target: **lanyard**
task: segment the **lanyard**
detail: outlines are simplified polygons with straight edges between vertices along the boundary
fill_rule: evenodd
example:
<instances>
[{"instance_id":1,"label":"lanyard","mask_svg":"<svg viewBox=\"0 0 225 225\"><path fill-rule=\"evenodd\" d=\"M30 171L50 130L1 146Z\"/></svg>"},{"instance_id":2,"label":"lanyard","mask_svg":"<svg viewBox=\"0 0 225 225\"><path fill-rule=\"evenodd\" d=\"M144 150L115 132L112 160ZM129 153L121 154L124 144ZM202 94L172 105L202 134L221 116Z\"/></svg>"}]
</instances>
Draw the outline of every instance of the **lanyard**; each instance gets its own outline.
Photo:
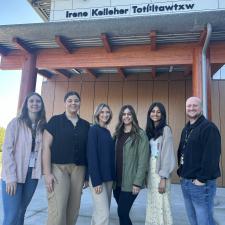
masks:
<instances>
[{"instance_id":1,"label":"lanyard","mask_svg":"<svg viewBox=\"0 0 225 225\"><path fill-rule=\"evenodd\" d=\"M180 164L183 165L184 163L184 151L186 150L186 146L190 137L192 132L193 132L194 129L192 128L189 133L187 129L186 132L184 142L182 148L182 152L180 158Z\"/></svg>"},{"instance_id":2,"label":"lanyard","mask_svg":"<svg viewBox=\"0 0 225 225\"><path fill-rule=\"evenodd\" d=\"M187 144L192 132L193 132L193 127L188 134L188 130L186 130L185 139L184 140L183 147L181 148L185 149Z\"/></svg>"}]
</instances>

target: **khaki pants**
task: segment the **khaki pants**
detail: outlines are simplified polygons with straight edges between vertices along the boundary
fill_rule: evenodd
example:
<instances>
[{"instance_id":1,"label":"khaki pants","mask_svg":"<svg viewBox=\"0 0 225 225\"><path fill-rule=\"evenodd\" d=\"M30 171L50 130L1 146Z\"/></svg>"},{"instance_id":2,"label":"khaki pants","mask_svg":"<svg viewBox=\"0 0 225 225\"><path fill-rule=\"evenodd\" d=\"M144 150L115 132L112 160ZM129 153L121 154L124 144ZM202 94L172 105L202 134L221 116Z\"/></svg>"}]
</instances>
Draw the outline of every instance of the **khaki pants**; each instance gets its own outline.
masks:
<instances>
[{"instance_id":1,"label":"khaki pants","mask_svg":"<svg viewBox=\"0 0 225 225\"><path fill-rule=\"evenodd\" d=\"M73 225L76 223L79 212L82 189L84 181L85 171L85 166L77 166L74 164L52 164L52 172L55 177L57 181L54 185L54 190L52 193L48 193L48 216L47 225Z\"/></svg>"},{"instance_id":2,"label":"khaki pants","mask_svg":"<svg viewBox=\"0 0 225 225\"><path fill-rule=\"evenodd\" d=\"M93 213L91 223L91 225L109 225L109 220L110 208L112 189L112 181L108 182L104 182L102 185L102 191L100 194L96 194L94 189L91 183L91 181L89 178L89 183L92 196L93 200Z\"/></svg>"}]
</instances>

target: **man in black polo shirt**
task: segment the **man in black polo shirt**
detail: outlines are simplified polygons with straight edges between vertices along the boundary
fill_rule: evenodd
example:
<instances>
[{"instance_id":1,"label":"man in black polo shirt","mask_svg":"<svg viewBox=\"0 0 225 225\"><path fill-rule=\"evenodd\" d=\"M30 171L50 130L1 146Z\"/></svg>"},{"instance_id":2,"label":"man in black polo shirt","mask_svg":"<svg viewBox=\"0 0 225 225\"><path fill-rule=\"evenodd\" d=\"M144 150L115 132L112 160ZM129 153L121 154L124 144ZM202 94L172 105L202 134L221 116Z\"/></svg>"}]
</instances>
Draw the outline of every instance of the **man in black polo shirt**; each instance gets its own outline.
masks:
<instances>
[{"instance_id":1,"label":"man in black polo shirt","mask_svg":"<svg viewBox=\"0 0 225 225\"><path fill-rule=\"evenodd\" d=\"M216 191L216 180L220 175L220 170L219 165L221 150L221 139L219 131L216 125L206 119L202 114L202 104L200 99L196 97L190 97L186 102L186 113L189 120L182 132L178 153L178 174L181 178L181 186L185 202L186 211L191 225L215 225L213 217L213 202Z\"/></svg>"},{"instance_id":2,"label":"man in black polo shirt","mask_svg":"<svg viewBox=\"0 0 225 225\"><path fill-rule=\"evenodd\" d=\"M77 113L80 107L80 97L77 92L69 92L64 96L65 109L65 113L58 115L52 117L47 124L44 132L43 149L43 169L46 187L48 192L48 218L47 225L75 225L79 212L82 189L84 183L85 171L87 162L86 157L87 138L89 127L89 123L79 117Z\"/></svg>"}]
</instances>

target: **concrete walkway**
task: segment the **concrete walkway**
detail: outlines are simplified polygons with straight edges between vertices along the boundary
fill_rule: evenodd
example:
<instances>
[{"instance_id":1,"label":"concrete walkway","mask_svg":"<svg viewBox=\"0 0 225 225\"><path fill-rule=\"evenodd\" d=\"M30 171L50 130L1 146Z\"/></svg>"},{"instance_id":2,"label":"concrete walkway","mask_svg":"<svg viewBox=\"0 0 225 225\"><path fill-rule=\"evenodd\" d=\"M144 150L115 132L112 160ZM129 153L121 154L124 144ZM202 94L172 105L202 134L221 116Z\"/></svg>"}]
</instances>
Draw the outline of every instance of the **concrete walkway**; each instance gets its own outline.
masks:
<instances>
[{"instance_id":1,"label":"concrete walkway","mask_svg":"<svg viewBox=\"0 0 225 225\"><path fill-rule=\"evenodd\" d=\"M45 189L43 184L43 180L41 180L36 191L31 203L27 211L25 222L25 225L45 225L47 217L47 205L46 194ZM172 191L171 195L172 199L172 206L174 222L174 225L188 225L187 219L184 206L180 185L172 185ZM146 194L146 190L142 190L135 202L131 211L131 215L133 223L133 225L144 225L145 214ZM91 217L92 209L92 201L89 189L83 191L80 213L77 225L89 225ZM218 225L225 225L225 189L218 188L217 193L215 204L215 218ZM116 209L116 204L113 198L112 202L110 218L110 225L118 225L118 219ZM3 213L2 208L2 204L0 205L0 224L2 224ZM1 194L0 195L0 202L2 203Z\"/></svg>"}]
</instances>

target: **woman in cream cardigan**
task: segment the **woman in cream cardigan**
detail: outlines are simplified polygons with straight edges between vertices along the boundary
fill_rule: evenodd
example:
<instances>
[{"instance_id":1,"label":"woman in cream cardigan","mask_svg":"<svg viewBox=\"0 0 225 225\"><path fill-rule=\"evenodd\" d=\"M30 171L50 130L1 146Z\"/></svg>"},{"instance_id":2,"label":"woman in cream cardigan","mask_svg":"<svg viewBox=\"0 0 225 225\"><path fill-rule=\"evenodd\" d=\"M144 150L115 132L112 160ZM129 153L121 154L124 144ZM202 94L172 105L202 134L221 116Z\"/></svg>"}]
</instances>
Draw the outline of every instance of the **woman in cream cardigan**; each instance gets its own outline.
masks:
<instances>
[{"instance_id":1,"label":"woman in cream cardigan","mask_svg":"<svg viewBox=\"0 0 225 225\"><path fill-rule=\"evenodd\" d=\"M175 158L173 144L173 139L171 129L166 123L166 113L165 108L162 103L156 102L149 107L147 116L147 120L146 133L149 139L151 156L150 157L150 161L148 175L148 186L147 184L148 192L145 225L172 225L173 223L170 200L170 177L173 170L175 166Z\"/></svg>"},{"instance_id":2,"label":"woman in cream cardigan","mask_svg":"<svg viewBox=\"0 0 225 225\"><path fill-rule=\"evenodd\" d=\"M3 146L2 169L2 193L4 217L3 220L3 225L24 225L24 218L26 210L33 196L42 173L41 167L42 139L43 130L46 122L44 104L42 98L39 94L32 92L26 98L22 107L21 114L10 122L7 127Z\"/></svg>"}]
</instances>

